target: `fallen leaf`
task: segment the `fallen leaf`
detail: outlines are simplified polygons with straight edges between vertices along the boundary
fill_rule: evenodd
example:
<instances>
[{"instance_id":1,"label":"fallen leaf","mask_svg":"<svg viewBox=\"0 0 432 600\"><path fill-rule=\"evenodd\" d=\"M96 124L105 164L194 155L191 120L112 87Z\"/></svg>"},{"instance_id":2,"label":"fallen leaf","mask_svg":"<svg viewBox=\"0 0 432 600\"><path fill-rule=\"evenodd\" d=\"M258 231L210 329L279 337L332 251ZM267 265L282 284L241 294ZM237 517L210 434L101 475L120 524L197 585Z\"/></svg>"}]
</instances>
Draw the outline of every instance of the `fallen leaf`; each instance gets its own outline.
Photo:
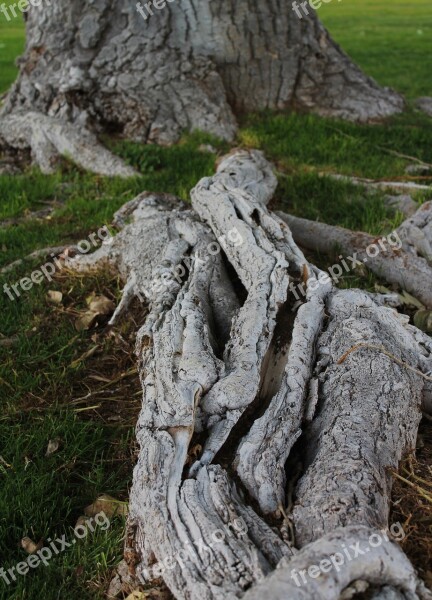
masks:
<instances>
[{"instance_id":1,"label":"fallen leaf","mask_svg":"<svg viewBox=\"0 0 432 600\"><path fill-rule=\"evenodd\" d=\"M75 524L74 529L75 531L78 527L83 526L87 528L87 524L92 522L92 517L88 516L80 515L82 516L79 516ZM90 531L93 531L92 527L89 527Z\"/></svg>"},{"instance_id":2,"label":"fallen leaf","mask_svg":"<svg viewBox=\"0 0 432 600\"><path fill-rule=\"evenodd\" d=\"M105 512L106 516L111 517L117 515L121 515L126 517L128 513L128 503L120 501L106 494L103 494L97 498L95 502L84 509L84 514L89 517L93 517L101 512Z\"/></svg>"},{"instance_id":3,"label":"fallen leaf","mask_svg":"<svg viewBox=\"0 0 432 600\"><path fill-rule=\"evenodd\" d=\"M86 311L75 323L75 328L79 331L85 331L91 328L94 324L99 316L98 313L94 313L93 311Z\"/></svg>"},{"instance_id":4,"label":"fallen leaf","mask_svg":"<svg viewBox=\"0 0 432 600\"><path fill-rule=\"evenodd\" d=\"M102 295L103 296L95 296L89 303L89 307L90 311L92 311L101 315L108 315L115 311L115 304L111 300L106 297Z\"/></svg>"},{"instance_id":5,"label":"fallen leaf","mask_svg":"<svg viewBox=\"0 0 432 600\"><path fill-rule=\"evenodd\" d=\"M82 515L83 516L78 517L74 529L75 529L80 526L86 524L90 518Z\"/></svg>"},{"instance_id":6,"label":"fallen leaf","mask_svg":"<svg viewBox=\"0 0 432 600\"><path fill-rule=\"evenodd\" d=\"M42 544L43 544L42 540L37 544L34 542L28 537L24 537L23 539L22 537L20 544L23 549L29 554L35 554L38 550L42 548Z\"/></svg>"},{"instance_id":7,"label":"fallen leaf","mask_svg":"<svg viewBox=\"0 0 432 600\"><path fill-rule=\"evenodd\" d=\"M59 304L61 303L63 298L63 294L61 292L57 291L49 290L47 293L47 299L51 302L55 304Z\"/></svg>"},{"instance_id":8,"label":"fallen leaf","mask_svg":"<svg viewBox=\"0 0 432 600\"><path fill-rule=\"evenodd\" d=\"M112 314L115 309L115 304L111 300L104 296L99 296L91 295L86 299L89 309L76 321L75 326L78 331L82 331L90 329L95 323L100 316L106 316Z\"/></svg>"},{"instance_id":9,"label":"fallen leaf","mask_svg":"<svg viewBox=\"0 0 432 600\"><path fill-rule=\"evenodd\" d=\"M126 600L145 600L148 596L143 592L138 590L134 590L129 596L127 596Z\"/></svg>"},{"instance_id":10,"label":"fallen leaf","mask_svg":"<svg viewBox=\"0 0 432 600\"><path fill-rule=\"evenodd\" d=\"M61 440L60 438L56 438L52 440L49 440L48 446L46 451L45 456L48 457L57 452L60 446Z\"/></svg>"}]
</instances>

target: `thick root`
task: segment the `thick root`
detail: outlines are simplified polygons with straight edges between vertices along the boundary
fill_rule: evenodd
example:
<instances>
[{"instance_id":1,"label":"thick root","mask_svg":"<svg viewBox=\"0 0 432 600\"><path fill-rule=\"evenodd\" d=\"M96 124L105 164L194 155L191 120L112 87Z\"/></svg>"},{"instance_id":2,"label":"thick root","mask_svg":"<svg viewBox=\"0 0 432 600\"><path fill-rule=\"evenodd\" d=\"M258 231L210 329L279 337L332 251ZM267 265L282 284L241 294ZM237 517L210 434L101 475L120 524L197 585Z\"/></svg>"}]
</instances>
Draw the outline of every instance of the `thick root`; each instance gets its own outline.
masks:
<instances>
[{"instance_id":1,"label":"thick root","mask_svg":"<svg viewBox=\"0 0 432 600\"><path fill-rule=\"evenodd\" d=\"M30 148L34 164L38 165L43 173L48 174L53 173L59 156L66 157L82 168L101 175L111 176L130 177L139 175L134 169L126 165L121 159L114 155L98 142L97 138L85 128L35 112L28 111L14 113L4 116L0 120L0 140L3 144L14 148L25 149Z\"/></svg>"},{"instance_id":2,"label":"thick root","mask_svg":"<svg viewBox=\"0 0 432 600\"><path fill-rule=\"evenodd\" d=\"M339 550L339 545L363 543L376 529L387 527L391 485L387 467L397 468L398 460L414 446L427 381L424 374L431 368L432 342L380 298L355 290L337 291L327 276L304 258L285 222L266 208L276 186L270 166L259 152L239 152L222 160L215 175L200 181L192 193L194 211L185 208L179 201L147 194L129 203L115 216L120 232L109 246L76 261L76 268L83 270L109 264L127 283L122 313L131 297L144 294L150 311L138 334L137 349L144 401L136 432L140 449L130 500L130 520L137 575L149 579L161 575L177 598L197 600L233 599L263 597L262 578L269 598L338 599L340 592L362 580L372 584L381 598L429 598L407 558L394 544L386 544L300 588L290 576L291 569L306 569ZM297 295L298 286L306 286L304 299ZM299 474L296 498L292 495Z\"/></svg>"}]
</instances>

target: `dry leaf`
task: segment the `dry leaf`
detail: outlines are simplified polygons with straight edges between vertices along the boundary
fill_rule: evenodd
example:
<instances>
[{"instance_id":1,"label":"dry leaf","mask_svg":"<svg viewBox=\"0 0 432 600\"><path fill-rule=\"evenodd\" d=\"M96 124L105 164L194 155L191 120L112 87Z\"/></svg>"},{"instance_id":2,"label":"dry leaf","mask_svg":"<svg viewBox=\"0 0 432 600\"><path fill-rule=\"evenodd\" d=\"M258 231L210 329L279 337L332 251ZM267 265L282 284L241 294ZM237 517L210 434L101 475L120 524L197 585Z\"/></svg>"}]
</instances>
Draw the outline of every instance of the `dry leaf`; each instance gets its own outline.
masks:
<instances>
[{"instance_id":1,"label":"dry leaf","mask_svg":"<svg viewBox=\"0 0 432 600\"><path fill-rule=\"evenodd\" d=\"M128 503L120 501L106 494L102 494L104 495L99 496L95 502L84 509L84 514L89 517L94 517L101 512L105 512L106 516L111 517L117 515L121 515L126 517L128 513Z\"/></svg>"},{"instance_id":2,"label":"dry leaf","mask_svg":"<svg viewBox=\"0 0 432 600\"><path fill-rule=\"evenodd\" d=\"M82 516L80 516L77 520L74 529L75 529L80 526L85 525L89 521L90 517Z\"/></svg>"},{"instance_id":3,"label":"dry leaf","mask_svg":"<svg viewBox=\"0 0 432 600\"><path fill-rule=\"evenodd\" d=\"M52 440L49 440L48 446L46 451L45 456L48 457L58 451L58 450L60 446L61 440L60 438L56 438Z\"/></svg>"},{"instance_id":4,"label":"dry leaf","mask_svg":"<svg viewBox=\"0 0 432 600\"><path fill-rule=\"evenodd\" d=\"M49 290L47 293L47 299L51 302L55 304L59 304L61 303L63 298L63 294L61 292L57 291Z\"/></svg>"},{"instance_id":5,"label":"dry leaf","mask_svg":"<svg viewBox=\"0 0 432 600\"><path fill-rule=\"evenodd\" d=\"M43 544L42 540L37 544L34 542L28 537L24 537L23 539L22 537L20 544L23 549L29 554L35 554L38 550L42 548L42 544Z\"/></svg>"},{"instance_id":6,"label":"dry leaf","mask_svg":"<svg viewBox=\"0 0 432 600\"><path fill-rule=\"evenodd\" d=\"M75 531L78 527L83 526L87 529L87 523L91 525L92 519L92 517L81 515L77 520L75 525L74 528ZM90 531L94 531L90 525Z\"/></svg>"},{"instance_id":7,"label":"dry leaf","mask_svg":"<svg viewBox=\"0 0 432 600\"><path fill-rule=\"evenodd\" d=\"M104 296L99 296L91 295L86 299L89 309L76 321L75 326L78 331L89 330L95 323L99 316L106 316L112 314L115 309L115 305L111 300Z\"/></svg>"},{"instance_id":8,"label":"dry leaf","mask_svg":"<svg viewBox=\"0 0 432 600\"><path fill-rule=\"evenodd\" d=\"M76 326L77 331L85 331L91 328L96 321L99 315L91 311L88 311L81 316L75 323L75 328Z\"/></svg>"},{"instance_id":9,"label":"dry leaf","mask_svg":"<svg viewBox=\"0 0 432 600\"><path fill-rule=\"evenodd\" d=\"M127 596L126 600L146 600L147 596L148 597L144 592L138 590L134 590L129 596Z\"/></svg>"},{"instance_id":10,"label":"dry leaf","mask_svg":"<svg viewBox=\"0 0 432 600\"><path fill-rule=\"evenodd\" d=\"M102 295L103 296L94 296L89 303L89 310L93 312L97 313L101 315L108 315L115 311L115 304L111 300L106 297Z\"/></svg>"}]
</instances>

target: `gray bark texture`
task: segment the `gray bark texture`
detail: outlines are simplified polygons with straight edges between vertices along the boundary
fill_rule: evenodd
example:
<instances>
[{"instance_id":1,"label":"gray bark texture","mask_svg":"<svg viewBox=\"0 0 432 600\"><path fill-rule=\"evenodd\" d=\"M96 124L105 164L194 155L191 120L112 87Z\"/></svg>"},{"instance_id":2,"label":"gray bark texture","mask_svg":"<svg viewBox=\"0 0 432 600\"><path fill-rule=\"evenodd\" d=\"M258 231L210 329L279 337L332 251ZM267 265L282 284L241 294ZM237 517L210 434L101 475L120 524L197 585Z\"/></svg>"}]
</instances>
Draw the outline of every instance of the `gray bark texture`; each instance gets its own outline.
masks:
<instances>
[{"instance_id":1,"label":"gray bark texture","mask_svg":"<svg viewBox=\"0 0 432 600\"><path fill-rule=\"evenodd\" d=\"M27 42L24 55L20 60L20 74L3 107L0 137L5 145L31 148L34 159L46 173L52 168L53 158L67 146L69 156L74 160L81 155L78 148L47 136L47 124L41 117L49 117L57 129L65 122L68 126L61 134L67 139L73 130L78 137L89 127L97 132L117 133L133 140L166 144L177 141L182 131L199 129L232 141L237 127L236 116L247 111L294 109L363 122L379 120L402 111L405 103L398 94L387 88L382 88L362 73L333 41L312 10L300 20L289 3L284 0L263 0L258 3L250 0L172 0L146 20L137 12L135 0L57 0L29 9L27 21ZM93 143L94 162L87 154L87 168L100 172L97 156L99 147ZM112 165L111 174L125 175L123 166Z\"/></svg>"},{"instance_id":2,"label":"gray bark texture","mask_svg":"<svg viewBox=\"0 0 432 600\"><path fill-rule=\"evenodd\" d=\"M192 209L175 198L145 193L123 207L114 218L119 231L113 243L92 255L77 257L74 268L84 271L106 266L120 273L125 283L124 296L111 322L123 316L135 296L147 299L149 312L139 332L136 351L143 390L143 404L136 431L140 450L131 491L127 559L136 576L151 579L161 576L179 600L271 599L338 600L366 590L375 599L431 600L432 594L425 588L407 557L390 537L377 545L370 542L388 528L392 481L389 469L397 469L400 459L415 448L423 398L431 391L432 339L408 323L410 319L385 304L387 299L357 290L337 290L328 276L307 260L295 242L288 223L266 208L277 186L271 167L260 152L238 151L222 159L215 176L201 180L191 193ZM354 546L363 552L297 585L294 575ZM306 282L306 296L298 302L292 287ZM424 222L415 216L409 221L424 229Z\"/></svg>"},{"instance_id":3,"label":"gray bark texture","mask_svg":"<svg viewBox=\"0 0 432 600\"><path fill-rule=\"evenodd\" d=\"M345 256L350 256L356 258L358 264L366 264L370 270L390 283L395 284L411 293L421 301L427 308L432 309L432 202L426 202L394 232L394 241L399 240L400 244L392 245L383 243L381 248L378 242L381 238L360 232L354 232L346 229L283 214L278 214L289 226L297 243L305 248L326 253L330 253L337 248L341 250ZM368 255L367 249L374 245L378 250L376 256Z\"/></svg>"}]
</instances>

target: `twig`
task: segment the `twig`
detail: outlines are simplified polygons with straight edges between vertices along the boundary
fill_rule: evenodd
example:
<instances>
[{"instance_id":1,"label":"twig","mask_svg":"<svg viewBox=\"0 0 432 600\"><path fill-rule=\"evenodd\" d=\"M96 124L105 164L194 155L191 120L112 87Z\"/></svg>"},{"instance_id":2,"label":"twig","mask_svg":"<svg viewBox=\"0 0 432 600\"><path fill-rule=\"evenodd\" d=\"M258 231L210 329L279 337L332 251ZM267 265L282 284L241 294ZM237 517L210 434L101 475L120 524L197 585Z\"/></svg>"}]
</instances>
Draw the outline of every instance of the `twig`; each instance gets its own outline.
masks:
<instances>
[{"instance_id":1,"label":"twig","mask_svg":"<svg viewBox=\"0 0 432 600\"><path fill-rule=\"evenodd\" d=\"M349 355L361 348L367 348L379 351L380 352L393 360L398 364L414 372L422 377L428 381L432 381L432 377L425 375L424 373L408 364L387 351L384 347L379 346L371 344L363 343L359 343L349 349L337 362L338 365L343 364Z\"/></svg>"},{"instance_id":2,"label":"twig","mask_svg":"<svg viewBox=\"0 0 432 600\"><path fill-rule=\"evenodd\" d=\"M416 490L418 494L419 494L432 504L432 496L429 495L427 491L403 477L391 469L390 471L394 477L395 477Z\"/></svg>"},{"instance_id":3,"label":"twig","mask_svg":"<svg viewBox=\"0 0 432 600\"><path fill-rule=\"evenodd\" d=\"M398 152L381 146L376 147L388 153L398 157L410 160L416 162L425 167L432 168L432 164L422 161L422 160L412 156L401 153Z\"/></svg>"},{"instance_id":4,"label":"twig","mask_svg":"<svg viewBox=\"0 0 432 600\"><path fill-rule=\"evenodd\" d=\"M428 486L432 486L432 481L428 481L423 479L423 478L417 476L414 472L410 472L406 469L403 469L407 474L413 477L418 481L427 485Z\"/></svg>"},{"instance_id":5,"label":"twig","mask_svg":"<svg viewBox=\"0 0 432 600\"><path fill-rule=\"evenodd\" d=\"M52 255L58 255L62 253L67 249L72 250L75 252L79 249L76 245L71 244L62 246L45 248L39 250L35 250L30 254L21 259L17 259L17 260L11 263L0 269L0 274L4 274L10 272L15 268L21 265L25 261L36 260L34 259L45 258Z\"/></svg>"}]
</instances>

